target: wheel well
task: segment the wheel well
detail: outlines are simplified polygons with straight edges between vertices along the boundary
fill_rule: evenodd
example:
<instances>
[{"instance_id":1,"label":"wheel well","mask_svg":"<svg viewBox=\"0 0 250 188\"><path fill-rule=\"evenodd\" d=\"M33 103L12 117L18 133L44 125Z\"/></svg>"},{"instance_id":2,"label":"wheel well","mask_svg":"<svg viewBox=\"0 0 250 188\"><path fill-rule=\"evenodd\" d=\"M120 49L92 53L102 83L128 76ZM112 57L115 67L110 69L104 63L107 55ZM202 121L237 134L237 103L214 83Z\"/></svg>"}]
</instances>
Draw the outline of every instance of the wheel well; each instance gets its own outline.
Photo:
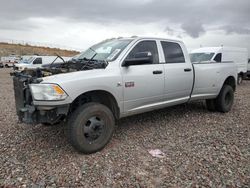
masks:
<instances>
[{"instance_id":1,"label":"wheel well","mask_svg":"<svg viewBox=\"0 0 250 188\"><path fill-rule=\"evenodd\" d=\"M230 85L233 89L235 92L236 86L236 82L234 77L232 76L229 77L225 80L224 85Z\"/></svg>"},{"instance_id":2,"label":"wheel well","mask_svg":"<svg viewBox=\"0 0 250 188\"><path fill-rule=\"evenodd\" d=\"M90 91L82 94L79 96L71 103L69 112L71 113L75 110L80 106L86 103L91 102L97 102L102 104L106 106L111 110L114 115L115 119L119 119L120 114L120 110L118 106L117 102L114 96L110 93L106 91L100 90L93 90L95 91Z\"/></svg>"}]
</instances>

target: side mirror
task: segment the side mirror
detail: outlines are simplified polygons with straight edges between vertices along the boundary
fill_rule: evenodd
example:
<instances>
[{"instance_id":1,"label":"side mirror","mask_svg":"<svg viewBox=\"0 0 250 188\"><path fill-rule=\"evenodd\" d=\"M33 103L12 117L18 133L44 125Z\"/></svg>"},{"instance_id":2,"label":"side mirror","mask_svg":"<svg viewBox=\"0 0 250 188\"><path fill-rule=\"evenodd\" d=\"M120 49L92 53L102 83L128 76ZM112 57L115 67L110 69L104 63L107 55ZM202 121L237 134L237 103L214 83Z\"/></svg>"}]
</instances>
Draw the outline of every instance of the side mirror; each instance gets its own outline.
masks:
<instances>
[{"instance_id":1,"label":"side mirror","mask_svg":"<svg viewBox=\"0 0 250 188\"><path fill-rule=\"evenodd\" d=\"M139 52L135 54L133 58L125 59L122 65L122 66L127 67L132 65L136 65L151 64L153 63L153 57L151 52Z\"/></svg>"}]
</instances>

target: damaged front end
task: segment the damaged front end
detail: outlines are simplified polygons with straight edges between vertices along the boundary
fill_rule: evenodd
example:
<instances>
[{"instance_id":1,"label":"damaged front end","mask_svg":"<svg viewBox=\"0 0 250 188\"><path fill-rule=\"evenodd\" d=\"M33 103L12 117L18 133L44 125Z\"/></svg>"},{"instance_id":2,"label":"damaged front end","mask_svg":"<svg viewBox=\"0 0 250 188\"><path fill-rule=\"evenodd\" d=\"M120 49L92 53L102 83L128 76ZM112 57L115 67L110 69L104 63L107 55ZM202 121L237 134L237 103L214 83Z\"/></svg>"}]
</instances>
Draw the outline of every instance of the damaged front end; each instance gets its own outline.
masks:
<instances>
[{"instance_id":1,"label":"damaged front end","mask_svg":"<svg viewBox=\"0 0 250 188\"><path fill-rule=\"evenodd\" d=\"M39 76L41 70L31 70L27 72L29 72L33 74L29 74L26 72L15 72L11 74L13 77L14 93L15 95L16 111L19 121L29 124L37 124L41 123L54 124L59 122L63 120L67 114L68 113L69 105L43 106L38 106L34 105L34 101L31 93L31 89L29 85L30 84L38 84L43 80ZM36 74L36 76L33 75Z\"/></svg>"},{"instance_id":2,"label":"damaged front end","mask_svg":"<svg viewBox=\"0 0 250 188\"><path fill-rule=\"evenodd\" d=\"M50 124L54 124L59 122L63 120L67 116L69 109L70 104L66 104L44 105L34 105L37 101L33 99L31 88L32 90L32 85L41 83L43 81L43 77L51 76L56 74L60 74L86 70L97 69L105 69L108 64L106 61L99 61L91 59L83 59L81 60L74 60L62 63L53 63L48 65L41 68L33 69L26 69L20 72L16 71L10 74L13 76L14 89L16 105L16 110L18 117L21 122L32 124L45 123ZM50 102L51 104L54 102Z\"/></svg>"}]
</instances>

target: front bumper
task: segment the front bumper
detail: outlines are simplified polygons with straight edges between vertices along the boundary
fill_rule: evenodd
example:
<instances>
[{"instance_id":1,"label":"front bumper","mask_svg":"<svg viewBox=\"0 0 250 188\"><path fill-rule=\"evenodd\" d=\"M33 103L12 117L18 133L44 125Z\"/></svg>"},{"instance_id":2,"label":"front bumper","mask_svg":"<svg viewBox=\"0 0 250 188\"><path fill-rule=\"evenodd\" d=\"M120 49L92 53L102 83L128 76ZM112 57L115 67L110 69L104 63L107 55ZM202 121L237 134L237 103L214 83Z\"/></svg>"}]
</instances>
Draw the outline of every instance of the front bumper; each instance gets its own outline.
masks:
<instances>
[{"instance_id":1,"label":"front bumper","mask_svg":"<svg viewBox=\"0 0 250 188\"><path fill-rule=\"evenodd\" d=\"M28 84L29 84L31 78L20 76L13 76L14 92L15 96L16 112L19 120L24 123L31 124L48 123L52 124L56 123L64 118L65 118L68 113L69 109L69 104L52 105L46 104L48 105L38 105L34 104Z\"/></svg>"}]
</instances>

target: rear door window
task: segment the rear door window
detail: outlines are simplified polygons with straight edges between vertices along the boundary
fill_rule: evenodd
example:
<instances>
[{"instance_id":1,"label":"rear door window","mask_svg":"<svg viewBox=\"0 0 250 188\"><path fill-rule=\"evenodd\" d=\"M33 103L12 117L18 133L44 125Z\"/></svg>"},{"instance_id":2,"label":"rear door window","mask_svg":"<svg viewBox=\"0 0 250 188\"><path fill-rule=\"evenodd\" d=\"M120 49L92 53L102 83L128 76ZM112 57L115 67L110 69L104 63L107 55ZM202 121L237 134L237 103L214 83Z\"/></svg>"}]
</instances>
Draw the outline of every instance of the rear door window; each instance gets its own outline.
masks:
<instances>
[{"instance_id":1,"label":"rear door window","mask_svg":"<svg viewBox=\"0 0 250 188\"><path fill-rule=\"evenodd\" d=\"M185 63L185 60L183 52L180 45L177 43L171 42L161 41L161 43L163 50L165 58L165 62L168 63Z\"/></svg>"}]
</instances>

